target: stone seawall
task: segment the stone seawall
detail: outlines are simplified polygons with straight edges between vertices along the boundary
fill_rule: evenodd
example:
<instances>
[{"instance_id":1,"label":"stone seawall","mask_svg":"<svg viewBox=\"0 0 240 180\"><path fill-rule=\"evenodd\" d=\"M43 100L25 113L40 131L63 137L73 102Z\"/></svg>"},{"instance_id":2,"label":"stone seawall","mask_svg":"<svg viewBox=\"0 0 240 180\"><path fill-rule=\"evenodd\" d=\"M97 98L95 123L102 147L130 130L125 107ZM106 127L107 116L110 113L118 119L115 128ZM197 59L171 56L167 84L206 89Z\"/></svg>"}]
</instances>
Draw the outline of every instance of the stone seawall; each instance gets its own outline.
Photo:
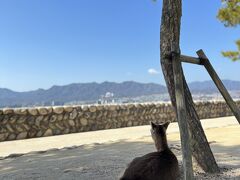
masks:
<instances>
[{"instance_id":1,"label":"stone seawall","mask_svg":"<svg viewBox=\"0 0 240 180\"><path fill-rule=\"evenodd\" d=\"M170 104L154 103L149 104L146 103L142 104L134 104L114 105L80 106L47 107L34 108L0 109L0 142L4 141L40 137L64 134L89 131L108 129L126 127L144 125L149 124L149 121L161 122L170 121L176 121L175 114L171 105ZM201 119L218 117L231 116L232 114L225 102L197 102L196 107L197 111ZM240 101L237 101L238 107L240 107Z\"/></svg>"}]
</instances>

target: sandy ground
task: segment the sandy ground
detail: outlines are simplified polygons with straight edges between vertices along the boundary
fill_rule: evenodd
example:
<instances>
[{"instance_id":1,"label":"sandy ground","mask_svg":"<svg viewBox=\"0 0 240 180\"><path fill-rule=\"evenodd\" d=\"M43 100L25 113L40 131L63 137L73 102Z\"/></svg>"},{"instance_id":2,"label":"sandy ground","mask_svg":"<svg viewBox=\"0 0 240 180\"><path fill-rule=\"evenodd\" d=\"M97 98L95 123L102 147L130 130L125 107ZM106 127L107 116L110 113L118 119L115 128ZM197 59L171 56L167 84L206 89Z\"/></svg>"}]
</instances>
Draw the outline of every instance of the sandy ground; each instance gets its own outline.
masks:
<instances>
[{"instance_id":1,"label":"sandy ground","mask_svg":"<svg viewBox=\"0 0 240 180\"><path fill-rule=\"evenodd\" d=\"M108 180L117 179L123 171L128 163L135 157L140 156L155 150L150 135L149 126L142 126L140 127L135 127L101 131L74 134L34 139L15 141L4 142L0 143L0 177L1 180L23 180L28 179L57 180L71 180L76 179L85 180ZM196 179L236 179L240 180L240 127L234 117L228 117L201 121L216 159L221 169L221 173L213 175L205 174L195 165L195 175ZM168 135L169 145L176 155L181 163L181 153L178 129L177 123L172 123L168 130Z\"/></svg>"}]
</instances>

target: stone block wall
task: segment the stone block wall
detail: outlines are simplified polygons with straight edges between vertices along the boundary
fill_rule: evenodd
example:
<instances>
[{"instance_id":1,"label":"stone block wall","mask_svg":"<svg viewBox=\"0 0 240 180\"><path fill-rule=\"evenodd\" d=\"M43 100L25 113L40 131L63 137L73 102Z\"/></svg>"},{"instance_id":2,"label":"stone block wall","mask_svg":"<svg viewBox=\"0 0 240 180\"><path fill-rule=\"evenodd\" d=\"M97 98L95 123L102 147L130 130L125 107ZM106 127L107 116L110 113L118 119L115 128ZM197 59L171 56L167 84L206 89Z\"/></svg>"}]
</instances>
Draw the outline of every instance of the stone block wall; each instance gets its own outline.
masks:
<instances>
[{"instance_id":1,"label":"stone block wall","mask_svg":"<svg viewBox=\"0 0 240 180\"><path fill-rule=\"evenodd\" d=\"M31 138L65 134L72 133L90 131L108 129L126 127L144 125L149 124L149 121L161 122L170 121L177 121L172 107L170 104L156 103L149 104L145 103L143 104L129 104L119 105L75 106L51 107L27 108L5 109L0 109L0 142L3 141ZM201 119L218 117L231 116L232 114L225 102L197 102L196 107L197 111ZM240 108L240 100L237 103Z\"/></svg>"}]
</instances>

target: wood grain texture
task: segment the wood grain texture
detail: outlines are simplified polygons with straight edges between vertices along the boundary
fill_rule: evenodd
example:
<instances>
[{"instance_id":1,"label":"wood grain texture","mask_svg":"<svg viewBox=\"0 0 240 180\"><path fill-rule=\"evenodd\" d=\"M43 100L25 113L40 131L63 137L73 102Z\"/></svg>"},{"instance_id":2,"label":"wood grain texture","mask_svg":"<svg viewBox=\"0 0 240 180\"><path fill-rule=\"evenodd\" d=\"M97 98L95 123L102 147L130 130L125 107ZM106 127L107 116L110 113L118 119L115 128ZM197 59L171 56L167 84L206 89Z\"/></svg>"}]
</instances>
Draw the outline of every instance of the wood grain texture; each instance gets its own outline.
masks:
<instances>
[{"instance_id":1,"label":"wood grain texture","mask_svg":"<svg viewBox=\"0 0 240 180\"><path fill-rule=\"evenodd\" d=\"M183 76L181 70L180 54L173 52L172 54L173 70L175 85L175 92L177 111L177 118L179 126L180 133L181 139L182 153L184 172L184 178L185 180L194 179L192 163L192 155L190 143L191 141L189 134L187 120L186 121L187 114L186 110L185 97L183 82ZM175 48L179 48L178 46Z\"/></svg>"},{"instance_id":2,"label":"wood grain texture","mask_svg":"<svg viewBox=\"0 0 240 180\"><path fill-rule=\"evenodd\" d=\"M182 4L181 0L163 0L162 13L161 21L160 44L160 49L161 65L164 76L173 107L176 113L177 111L174 80L172 58L171 59L172 41L178 45L179 45L180 31ZM201 125L199 117L194 106L195 106L189 88L187 84L181 67L181 71L183 78L183 83L185 95L185 99L187 115L186 118L190 132L192 152L194 157L203 170L207 172L214 173L219 172L219 169L217 165L212 152L209 145L205 134Z\"/></svg>"}]
</instances>

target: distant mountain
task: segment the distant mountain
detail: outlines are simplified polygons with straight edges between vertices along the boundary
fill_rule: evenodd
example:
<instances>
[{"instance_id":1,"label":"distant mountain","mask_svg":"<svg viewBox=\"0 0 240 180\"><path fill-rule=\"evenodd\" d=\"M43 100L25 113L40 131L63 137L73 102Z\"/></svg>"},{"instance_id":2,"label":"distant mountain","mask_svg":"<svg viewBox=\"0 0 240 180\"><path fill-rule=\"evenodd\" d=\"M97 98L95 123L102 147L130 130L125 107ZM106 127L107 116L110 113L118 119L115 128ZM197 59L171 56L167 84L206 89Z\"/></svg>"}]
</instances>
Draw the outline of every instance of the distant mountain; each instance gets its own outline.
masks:
<instances>
[{"instance_id":1,"label":"distant mountain","mask_svg":"<svg viewBox=\"0 0 240 180\"><path fill-rule=\"evenodd\" d=\"M218 90L213 81L204 81L200 82L199 81L195 82L189 83L189 87L192 92L195 93L201 93L205 94L214 93L218 92ZM229 91L240 91L240 81L223 80L223 83L228 90Z\"/></svg>"},{"instance_id":2,"label":"distant mountain","mask_svg":"<svg viewBox=\"0 0 240 180\"><path fill-rule=\"evenodd\" d=\"M50 105L54 101L56 105L61 105L68 102L77 101L96 101L103 95L109 92L113 93L116 98L128 97L132 98L135 97L167 93L167 90L165 86L159 84L149 83L140 83L132 81L126 81L128 82L116 83L112 82L94 83L78 83L62 86L54 86L47 90L39 89L34 91L22 92L15 92L11 90L4 88L0 88L0 107L4 107L8 106L13 107L23 106L40 105ZM189 83L189 87L193 93L198 93L205 94L214 93L218 92L215 86L212 81L204 81L202 82L195 82ZM240 91L240 82L236 81L224 80L223 82L226 86L228 90L233 91Z\"/></svg>"},{"instance_id":3,"label":"distant mountain","mask_svg":"<svg viewBox=\"0 0 240 180\"><path fill-rule=\"evenodd\" d=\"M125 97L134 97L153 94L166 93L166 87L158 84L150 83L139 83L131 81L120 83L109 82L97 83L79 83L62 86L54 86L49 89L45 90L41 89L35 91L23 92L15 92L8 89L0 89L0 107L7 106L25 106L42 104L47 105L51 105L52 101L59 105L63 104L67 102L76 101L95 101L99 99L101 95L105 95L108 92L114 93L114 97L118 98Z\"/></svg>"}]
</instances>

